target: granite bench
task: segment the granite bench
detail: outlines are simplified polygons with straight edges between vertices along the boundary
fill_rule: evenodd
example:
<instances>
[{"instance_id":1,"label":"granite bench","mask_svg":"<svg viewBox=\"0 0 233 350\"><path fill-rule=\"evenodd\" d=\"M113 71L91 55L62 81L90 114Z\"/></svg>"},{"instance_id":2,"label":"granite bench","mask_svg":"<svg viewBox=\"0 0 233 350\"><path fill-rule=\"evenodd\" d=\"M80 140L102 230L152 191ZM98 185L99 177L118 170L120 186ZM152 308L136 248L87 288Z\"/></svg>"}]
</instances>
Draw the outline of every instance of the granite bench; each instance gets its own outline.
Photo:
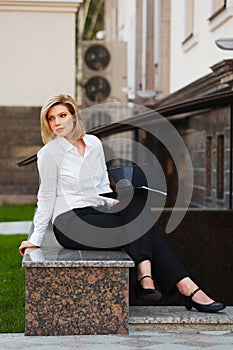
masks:
<instances>
[{"instance_id":1,"label":"granite bench","mask_svg":"<svg viewBox=\"0 0 233 350\"><path fill-rule=\"evenodd\" d=\"M22 264L26 269L26 314L25 335L34 336L72 335L97 334L128 334L129 297L129 268L135 266L133 261L123 250L107 251L90 251L86 250L76 251L62 248L56 241L50 227L47 231L43 247L35 249L26 249Z\"/></svg>"}]
</instances>

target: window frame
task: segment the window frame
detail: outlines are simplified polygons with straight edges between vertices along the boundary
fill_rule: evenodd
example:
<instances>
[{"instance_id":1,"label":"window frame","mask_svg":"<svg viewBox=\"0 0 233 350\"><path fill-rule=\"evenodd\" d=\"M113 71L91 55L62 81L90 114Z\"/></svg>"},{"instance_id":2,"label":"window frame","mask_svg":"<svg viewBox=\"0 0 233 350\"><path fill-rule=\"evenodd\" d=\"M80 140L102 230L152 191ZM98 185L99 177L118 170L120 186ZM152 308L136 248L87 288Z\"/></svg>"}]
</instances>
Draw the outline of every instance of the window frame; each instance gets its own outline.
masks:
<instances>
[{"instance_id":1,"label":"window frame","mask_svg":"<svg viewBox=\"0 0 233 350\"><path fill-rule=\"evenodd\" d=\"M223 0L223 5L222 5L219 7L218 8L214 6L214 0L212 0L212 13L208 19L210 21L211 21L215 18L226 9L227 5L227 0Z\"/></svg>"},{"instance_id":2,"label":"window frame","mask_svg":"<svg viewBox=\"0 0 233 350\"><path fill-rule=\"evenodd\" d=\"M216 182L216 194L217 200L221 200L220 201L224 200L224 149L225 139L224 134L219 134L218 133L217 138L216 161L216 177L217 175Z\"/></svg>"},{"instance_id":3,"label":"window frame","mask_svg":"<svg viewBox=\"0 0 233 350\"><path fill-rule=\"evenodd\" d=\"M194 0L190 0L188 1L192 1L192 5L188 7L187 4L187 0L186 0L183 2L184 6L184 20L185 18L184 25L184 32L183 37L184 35L184 40L182 41L182 45L185 45L194 35ZM188 23L192 22L191 23L191 24Z\"/></svg>"},{"instance_id":4,"label":"window frame","mask_svg":"<svg viewBox=\"0 0 233 350\"><path fill-rule=\"evenodd\" d=\"M210 198L212 197L212 193L213 179L212 175L213 167L213 153L212 155L213 149L213 137L212 135L208 135L206 136L205 155L205 197Z\"/></svg>"}]
</instances>

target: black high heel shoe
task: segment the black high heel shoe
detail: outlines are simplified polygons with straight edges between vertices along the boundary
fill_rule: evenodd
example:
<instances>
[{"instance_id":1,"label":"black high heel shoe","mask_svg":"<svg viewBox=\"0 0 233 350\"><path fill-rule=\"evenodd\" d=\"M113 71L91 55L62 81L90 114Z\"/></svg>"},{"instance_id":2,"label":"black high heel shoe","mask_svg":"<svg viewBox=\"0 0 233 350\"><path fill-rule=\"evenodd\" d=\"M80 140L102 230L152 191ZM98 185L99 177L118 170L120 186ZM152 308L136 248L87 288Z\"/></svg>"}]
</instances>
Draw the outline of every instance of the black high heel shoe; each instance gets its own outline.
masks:
<instances>
[{"instance_id":1,"label":"black high heel shoe","mask_svg":"<svg viewBox=\"0 0 233 350\"><path fill-rule=\"evenodd\" d=\"M197 311L201 312L205 312L212 313L217 312L224 309L226 307L223 303L219 302L213 302L209 304L200 304L196 302L193 301L192 298L200 289L201 288L198 288L188 296L184 296L182 293L181 295L184 302L184 306L185 306L187 310L191 310L193 306Z\"/></svg>"},{"instance_id":2,"label":"black high heel shoe","mask_svg":"<svg viewBox=\"0 0 233 350\"><path fill-rule=\"evenodd\" d=\"M144 278L151 278L152 280L152 277L148 275L145 275L136 283L135 290L136 299L155 301L158 301L162 296L161 292L157 289L147 289L142 287L141 282Z\"/></svg>"}]
</instances>

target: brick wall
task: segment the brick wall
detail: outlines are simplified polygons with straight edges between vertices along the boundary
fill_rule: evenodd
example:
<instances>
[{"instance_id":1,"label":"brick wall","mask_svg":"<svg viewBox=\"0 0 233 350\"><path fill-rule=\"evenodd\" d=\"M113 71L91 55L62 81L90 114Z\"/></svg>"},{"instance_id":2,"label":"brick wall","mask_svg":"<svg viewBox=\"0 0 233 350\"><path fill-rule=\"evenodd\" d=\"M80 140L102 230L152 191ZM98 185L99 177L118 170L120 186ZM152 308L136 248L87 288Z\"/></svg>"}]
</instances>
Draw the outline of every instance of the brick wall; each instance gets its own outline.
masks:
<instances>
[{"instance_id":1,"label":"brick wall","mask_svg":"<svg viewBox=\"0 0 233 350\"><path fill-rule=\"evenodd\" d=\"M193 206L201 207L202 206L216 208L229 208L229 180L230 158L230 107L220 108L190 116L186 125L181 132L183 134L184 140L189 150L193 164L194 176L194 185L192 201Z\"/></svg>"},{"instance_id":2,"label":"brick wall","mask_svg":"<svg viewBox=\"0 0 233 350\"><path fill-rule=\"evenodd\" d=\"M40 133L40 123L39 118L40 108L34 107L0 107L0 164L1 168L0 177L0 203L23 203L34 202L38 186L38 175L36 166L36 162L25 167L18 167L16 163L26 157L29 156L38 151L42 144Z\"/></svg>"}]
</instances>

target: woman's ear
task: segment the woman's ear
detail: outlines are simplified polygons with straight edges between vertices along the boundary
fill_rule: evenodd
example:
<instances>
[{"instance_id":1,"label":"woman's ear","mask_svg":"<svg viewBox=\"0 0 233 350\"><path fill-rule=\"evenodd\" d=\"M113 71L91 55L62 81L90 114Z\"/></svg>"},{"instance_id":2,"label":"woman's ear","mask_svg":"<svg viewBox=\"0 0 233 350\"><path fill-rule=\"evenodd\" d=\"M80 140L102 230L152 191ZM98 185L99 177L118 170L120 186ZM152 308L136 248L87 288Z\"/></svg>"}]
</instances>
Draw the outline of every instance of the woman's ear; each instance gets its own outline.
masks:
<instances>
[{"instance_id":1,"label":"woman's ear","mask_svg":"<svg viewBox=\"0 0 233 350\"><path fill-rule=\"evenodd\" d=\"M76 125L76 120L77 120L75 115L73 115L73 122L74 128Z\"/></svg>"}]
</instances>

